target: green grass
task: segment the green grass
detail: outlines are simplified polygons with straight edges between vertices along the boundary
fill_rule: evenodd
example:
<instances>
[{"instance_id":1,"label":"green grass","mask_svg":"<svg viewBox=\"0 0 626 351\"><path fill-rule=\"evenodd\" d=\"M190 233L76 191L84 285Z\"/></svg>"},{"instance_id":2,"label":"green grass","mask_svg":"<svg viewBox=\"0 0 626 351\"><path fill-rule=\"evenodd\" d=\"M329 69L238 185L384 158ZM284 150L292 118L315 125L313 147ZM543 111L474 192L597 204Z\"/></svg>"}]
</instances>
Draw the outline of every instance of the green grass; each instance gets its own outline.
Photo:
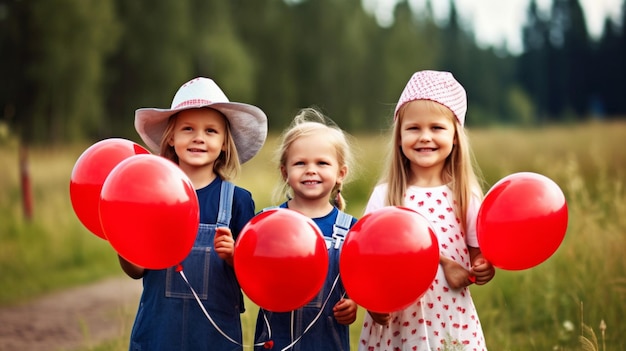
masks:
<instances>
[{"instance_id":1,"label":"green grass","mask_svg":"<svg viewBox=\"0 0 626 351\"><path fill-rule=\"evenodd\" d=\"M72 210L69 195L69 181L74 162L83 150L76 148L57 150L33 150L30 154L30 170L34 208L32 221L27 221L23 216L19 177L17 148L14 142L6 142L0 146L0 226L0 279L0 305L14 303L64 287L89 282L111 274L119 273L115 253L107 242L97 237L84 229Z\"/></svg>"},{"instance_id":2,"label":"green grass","mask_svg":"<svg viewBox=\"0 0 626 351\"><path fill-rule=\"evenodd\" d=\"M490 350L530 351L535 350L584 350L580 337L597 338L598 350L626 350L626 324L621 320L626 313L626 262L622 254L626 245L626 192L624 188L626 153L623 143L626 135L626 123L589 123L580 125L546 127L539 129L492 129L470 130L472 145L486 181L485 189L506 175L528 170L548 176L560 185L568 200L569 222L567 234L561 246L552 257L540 265L524 271L498 271L493 281L485 286L471 288ZM74 215L69 198L69 178L75 161L88 145L79 145L53 149L33 149L30 154L34 201L34 219L30 222L23 219L21 208L17 148L12 140L0 140L0 272L0 305L10 305L51 291L100 279L120 272L114 252L108 243L87 231ZM348 201L347 211L357 216L361 214L381 168L387 143L387 134L358 135L355 139L359 167L353 171L354 178L343 191ZM259 155L246 165L237 183L253 192L258 209L272 204L271 192L278 175L273 158L276 141L272 136ZM125 311L120 317L120 324L126 327L118 339L88 350L127 350L127 342L134 311ZM246 344L251 344L257 307L248 302L248 310L243 317ZM353 348L356 349L363 310L358 321L351 327ZM603 339L600 327L602 320L606 326Z\"/></svg>"}]
</instances>

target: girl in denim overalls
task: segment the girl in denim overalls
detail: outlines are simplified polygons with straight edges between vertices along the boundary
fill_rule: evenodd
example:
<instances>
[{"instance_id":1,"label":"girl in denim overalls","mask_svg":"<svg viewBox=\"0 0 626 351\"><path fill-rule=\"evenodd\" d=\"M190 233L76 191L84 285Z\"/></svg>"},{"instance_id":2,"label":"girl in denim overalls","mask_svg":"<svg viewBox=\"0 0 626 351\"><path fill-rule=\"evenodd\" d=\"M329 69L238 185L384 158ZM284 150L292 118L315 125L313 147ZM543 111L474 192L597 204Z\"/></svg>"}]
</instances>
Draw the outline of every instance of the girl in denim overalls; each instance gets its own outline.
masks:
<instances>
[{"instance_id":1,"label":"girl in denim overalls","mask_svg":"<svg viewBox=\"0 0 626 351\"><path fill-rule=\"evenodd\" d=\"M329 254L329 270L324 286L315 298L306 305L294 311L277 313L260 309L256 324L255 343L257 351L269 348L277 350L349 350L349 325L356 320L357 306L352 300L345 297L345 290L339 278L339 253L344 238L348 231L356 222L355 218L343 212L346 203L340 193L341 187L345 182L352 157L345 134L317 110L308 108L303 110L296 116L292 125L284 134L279 151L280 167L283 183L278 196L288 195L289 200L279 206L297 211L311 218L318 225L326 240Z\"/></svg>"},{"instance_id":2,"label":"girl in denim overalls","mask_svg":"<svg viewBox=\"0 0 626 351\"><path fill-rule=\"evenodd\" d=\"M240 313L244 312L243 297L232 266L235 239L246 223L254 216L255 206L250 192L227 181L236 175L240 165L254 156L264 143L267 133L267 120L265 114L255 106L229 101L219 87L209 78L196 78L184 84L175 95L170 109L140 109L136 111L135 126L138 133L149 148L179 165L193 183L199 200L200 222L196 240L190 253L180 266L161 270L144 269L120 257L120 265L131 278L143 278L143 292L130 340L130 350L190 350L242 350L242 336Z\"/></svg>"}]
</instances>

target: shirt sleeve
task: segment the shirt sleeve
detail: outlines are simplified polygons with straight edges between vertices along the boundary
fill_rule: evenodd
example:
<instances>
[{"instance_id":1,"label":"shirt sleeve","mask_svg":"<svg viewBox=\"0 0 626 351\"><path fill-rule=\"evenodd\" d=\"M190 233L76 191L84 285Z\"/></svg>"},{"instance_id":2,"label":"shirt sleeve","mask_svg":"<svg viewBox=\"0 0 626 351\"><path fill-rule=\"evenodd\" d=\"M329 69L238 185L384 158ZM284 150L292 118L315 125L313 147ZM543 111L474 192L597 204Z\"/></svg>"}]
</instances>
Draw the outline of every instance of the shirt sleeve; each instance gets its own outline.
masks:
<instances>
[{"instance_id":1,"label":"shirt sleeve","mask_svg":"<svg viewBox=\"0 0 626 351\"><path fill-rule=\"evenodd\" d=\"M255 215L255 204L250 192L237 186L235 189L233 201L232 216L230 226L233 236L236 239L243 228Z\"/></svg>"},{"instance_id":2,"label":"shirt sleeve","mask_svg":"<svg viewBox=\"0 0 626 351\"><path fill-rule=\"evenodd\" d=\"M385 205L385 199L387 195L387 184L378 184L374 189L371 194L365 209L364 215L384 207Z\"/></svg>"},{"instance_id":3,"label":"shirt sleeve","mask_svg":"<svg viewBox=\"0 0 626 351\"><path fill-rule=\"evenodd\" d=\"M477 217L480 208L481 202L480 198L475 194L471 199L468 209L466 219L466 242L468 246L478 248L479 246L476 227Z\"/></svg>"}]
</instances>

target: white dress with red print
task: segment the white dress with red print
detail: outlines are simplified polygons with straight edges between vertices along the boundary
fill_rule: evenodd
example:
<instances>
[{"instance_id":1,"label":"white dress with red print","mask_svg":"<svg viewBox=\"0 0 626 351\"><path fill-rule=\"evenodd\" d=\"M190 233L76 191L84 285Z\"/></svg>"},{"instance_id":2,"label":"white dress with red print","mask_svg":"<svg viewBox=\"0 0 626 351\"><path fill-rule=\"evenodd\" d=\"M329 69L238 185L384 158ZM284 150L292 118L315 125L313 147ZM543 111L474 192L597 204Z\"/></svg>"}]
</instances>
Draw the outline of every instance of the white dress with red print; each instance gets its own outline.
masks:
<instances>
[{"instance_id":1,"label":"white dress with red print","mask_svg":"<svg viewBox=\"0 0 626 351\"><path fill-rule=\"evenodd\" d=\"M361 351L395 351L399 350L430 351L462 350L469 351L487 351L482 330L476 310L468 288L451 289L446 281L441 264L439 268L432 284L422 297L405 309L391 313L391 323L387 326L382 326L374 322L369 314L365 315L358 348ZM467 229L465 234L459 225L460 221L453 210L456 205L451 189L447 186L441 186L430 188L408 187L405 199L405 206L417 211L428 219L438 238L440 254L457 262L469 270L471 265L467 246L478 247L475 224L480 203L477 197L472 201L468 212ZM387 189L386 183L376 186L369 200L365 213L369 213L384 206Z\"/></svg>"}]
</instances>

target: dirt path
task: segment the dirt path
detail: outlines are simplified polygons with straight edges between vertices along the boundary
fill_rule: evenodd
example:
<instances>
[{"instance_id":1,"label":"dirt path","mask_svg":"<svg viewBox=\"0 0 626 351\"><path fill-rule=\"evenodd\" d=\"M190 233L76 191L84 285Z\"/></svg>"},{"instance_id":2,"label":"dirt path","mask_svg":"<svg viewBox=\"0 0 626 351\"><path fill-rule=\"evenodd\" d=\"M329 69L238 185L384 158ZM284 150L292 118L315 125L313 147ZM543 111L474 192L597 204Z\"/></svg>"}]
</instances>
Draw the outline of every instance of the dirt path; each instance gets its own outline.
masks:
<instances>
[{"instance_id":1,"label":"dirt path","mask_svg":"<svg viewBox=\"0 0 626 351\"><path fill-rule=\"evenodd\" d=\"M129 317L134 315L142 288L140 280L136 281L124 276L102 280L96 283L55 293L18 306L0 308L0 351L41 351L72 350L89 347L129 333L132 321Z\"/></svg>"}]
</instances>

